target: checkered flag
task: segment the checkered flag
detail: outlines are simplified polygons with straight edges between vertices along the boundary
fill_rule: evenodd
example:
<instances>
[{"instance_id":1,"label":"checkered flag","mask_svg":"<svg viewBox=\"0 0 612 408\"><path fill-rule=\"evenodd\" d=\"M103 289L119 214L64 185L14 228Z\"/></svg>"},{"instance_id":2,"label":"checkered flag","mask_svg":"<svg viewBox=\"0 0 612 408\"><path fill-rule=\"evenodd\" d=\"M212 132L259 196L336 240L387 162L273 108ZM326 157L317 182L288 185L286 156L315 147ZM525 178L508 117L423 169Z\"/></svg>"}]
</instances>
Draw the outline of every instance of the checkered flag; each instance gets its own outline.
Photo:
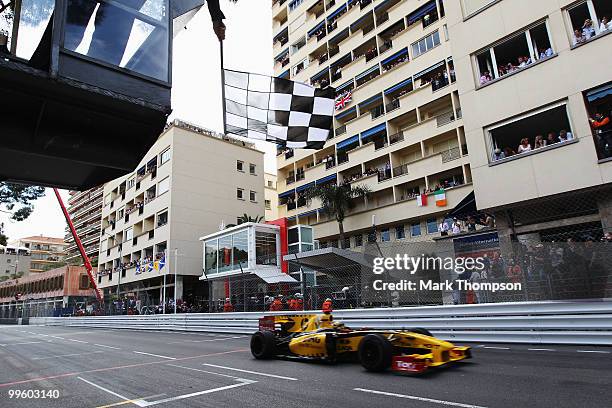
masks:
<instances>
[{"instance_id":1,"label":"checkered flag","mask_svg":"<svg viewBox=\"0 0 612 408\"><path fill-rule=\"evenodd\" d=\"M334 88L318 89L309 85L281 78L224 69L225 87L226 132L249 138L270 141L289 148L322 149L332 129L335 102L334 98L335 94Z\"/></svg>"}]
</instances>

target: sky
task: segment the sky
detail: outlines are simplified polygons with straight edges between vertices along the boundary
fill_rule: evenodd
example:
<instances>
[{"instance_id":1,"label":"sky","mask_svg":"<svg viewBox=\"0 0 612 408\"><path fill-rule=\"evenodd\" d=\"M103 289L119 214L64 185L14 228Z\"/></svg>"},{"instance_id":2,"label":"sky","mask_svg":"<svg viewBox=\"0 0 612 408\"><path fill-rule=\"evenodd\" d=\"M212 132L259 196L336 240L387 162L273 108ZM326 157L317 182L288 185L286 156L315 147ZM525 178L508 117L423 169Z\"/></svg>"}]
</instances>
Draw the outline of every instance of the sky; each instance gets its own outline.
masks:
<instances>
[{"instance_id":1,"label":"sky","mask_svg":"<svg viewBox=\"0 0 612 408\"><path fill-rule=\"evenodd\" d=\"M172 113L170 120L178 118L196 125L222 132L221 82L219 42L214 35L210 16L205 5L195 16L173 41L173 66ZM271 75L273 67L272 60L272 44L271 9L269 1L257 0L239 0L237 4L224 0L220 0L221 7L226 17L225 23L227 27L226 38L224 42L224 64L226 68ZM4 232L10 240L33 235L42 235L56 237L64 237L66 223L52 189L46 189L46 196L36 201L34 212L27 220L20 222L11 221L8 213L0 211L0 223L4 223ZM276 147L269 143L257 141L257 148L266 152L265 163L265 170L276 174L275 157ZM67 203L68 191L61 191L63 199Z\"/></svg>"}]
</instances>

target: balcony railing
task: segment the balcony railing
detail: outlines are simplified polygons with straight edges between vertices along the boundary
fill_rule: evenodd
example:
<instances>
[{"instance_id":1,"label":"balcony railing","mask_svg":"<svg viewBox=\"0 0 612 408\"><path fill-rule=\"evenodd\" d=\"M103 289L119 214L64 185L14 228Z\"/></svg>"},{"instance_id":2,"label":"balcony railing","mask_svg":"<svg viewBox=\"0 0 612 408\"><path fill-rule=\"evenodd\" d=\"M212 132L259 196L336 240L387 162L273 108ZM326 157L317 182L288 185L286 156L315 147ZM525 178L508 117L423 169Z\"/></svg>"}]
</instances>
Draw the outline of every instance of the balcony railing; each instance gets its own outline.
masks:
<instances>
[{"instance_id":1,"label":"balcony railing","mask_svg":"<svg viewBox=\"0 0 612 408\"><path fill-rule=\"evenodd\" d=\"M385 113L384 109L382 105L379 106L375 108L370 111L372 120L384 115Z\"/></svg>"},{"instance_id":2,"label":"balcony railing","mask_svg":"<svg viewBox=\"0 0 612 408\"><path fill-rule=\"evenodd\" d=\"M296 181L294 176L290 176L292 177L287 177L286 180L286 185L289 185L295 183L295 181Z\"/></svg>"},{"instance_id":3,"label":"balcony railing","mask_svg":"<svg viewBox=\"0 0 612 408\"><path fill-rule=\"evenodd\" d=\"M346 133L346 125L343 125L335 129L335 135L338 136Z\"/></svg>"},{"instance_id":4,"label":"balcony railing","mask_svg":"<svg viewBox=\"0 0 612 408\"><path fill-rule=\"evenodd\" d=\"M305 178L305 174L303 171L296 174L296 182L299 181L304 180Z\"/></svg>"},{"instance_id":5,"label":"balcony railing","mask_svg":"<svg viewBox=\"0 0 612 408\"><path fill-rule=\"evenodd\" d=\"M390 144L394 144L400 142L404 140L404 137L403 132L399 132L390 136L389 137L389 142Z\"/></svg>"},{"instance_id":6,"label":"balcony railing","mask_svg":"<svg viewBox=\"0 0 612 408\"><path fill-rule=\"evenodd\" d=\"M399 99L394 99L394 100L387 104L386 107L386 112L390 112L400 107L400 103Z\"/></svg>"},{"instance_id":7,"label":"balcony railing","mask_svg":"<svg viewBox=\"0 0 612 408\"><path fill-rule=\"evenodd\" d=\"M455 116L453 112L452 111L436 116L437 127L440 127L448 124L454 121L455 120Z\"/></svg>"},{"instance_id":8,"label":"balcony railing","mask_svg":"<svg viewBox=\"0 0 612 408\"><path fill-rule=\"evenodd\" d=\"M387 169L378 171L378 181L379 183L390 179L392 178L392 175L391 168Z\"/></svg>"},{"instance_id":9,"label":"balcony railing","mask_svg":"<svg viewBox=\"0 0 612 408\"><path fill-rule=\"evenodd\" d=\"M399 166L398 166L393 169L393 173L394 177L397 177L408 174L408 164L403 164Z\"/></svg>"},{"instance_id":10,"label":"balcony railing","mask_svg":"<svg viewBox=\"0 0 612 408\"><path fill-rule=\"evenodd\" d=\"M455 147L441 153L442 160L443 164L460 158L461 156L460 148L459 147Z\"/></svg>"}]
</instances>

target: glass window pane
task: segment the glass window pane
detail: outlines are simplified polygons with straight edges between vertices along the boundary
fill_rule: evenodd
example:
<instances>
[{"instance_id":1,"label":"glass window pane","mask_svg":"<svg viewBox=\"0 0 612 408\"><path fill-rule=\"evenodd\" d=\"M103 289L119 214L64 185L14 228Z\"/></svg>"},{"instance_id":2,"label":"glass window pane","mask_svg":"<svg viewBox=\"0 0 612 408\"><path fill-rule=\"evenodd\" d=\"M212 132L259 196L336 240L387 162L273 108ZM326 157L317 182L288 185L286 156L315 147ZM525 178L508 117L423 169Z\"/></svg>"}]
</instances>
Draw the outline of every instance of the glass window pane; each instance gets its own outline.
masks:
<instances>
[{"instance_id":1,"label":"glass window pane","mask_svg":"<svg viewBox=\"0 0 612 408\"><path fill-rule=\"evenodd\" d=\"M256 234L256 263L264 265L277 265L276 233L259 232L259 230Z\"/></svg>"},{"instance_id":2,"label":"glass window pane","mask_svg":"<svg viewBox=\"0 0 612 408\"><path fill-rule=\"evenodd\" d=\"M18 36L16 53L18 57L29 60L38 46L43 36L45 30L52 16L55 4L54 0L22 0Z\"/></svg>"},{"instance_id":3,"label":"glass window pane","mask_svg":"<svg viewBox=\"0 0 612 408\"><path fill-rule=\"evenodd\" d=\"M217 257L218 259L217 252L217 240L214 240L205 242L205 274L213 274L217 273Z\"/></svg>"},{"instance_id":4,"label":"glass window pane","mask_svg":"<svg viewBox=\"0 0 612 408\"><path fill-rule=\"evenodd\" d=\"M248 230L244 230L232 235L233 245L233 269L240 269L241 264L243 269L247 267L248 261Z\"/></svg>"},{"instance_id":5,"label":"glass window pane","mask_svg":"<svg viewBox=\"0 0 612 408\"><path fill-rule=\"evenodd\" d=\"M304 243L313 243L313 232L312 228L302 226L301 229L301 241Z\"/></svg>"},{"instance_id":6,"label":"glass window pane","mask_svg":"<svg viewBox=\"0 0 612 408\"><path fill-rule=\"evenodd\" d=\"M225 237L219 238L219 258L218 262L219 266L219 272L223 272L232 270L232 236L227 236Z\"/></svg>"},{"instance_id":7,"label":"glass window pane","mask_svg":"<svg viewBox=\"0 0 612 408\"><path fill-rule=\"evenodd\" d=\"M168 81L168 52L170 39L167 24L167 0L122 0L118 2L125 7L118 7L112 4L93 0L68 0L64 39L64 48L132 71L164 81Z\"/></svg>"},{"instance_id":8,"label":"glass window pane","mask_svg":"<svg viewBox=\"0 0 612 408\"><path fill-rule=\"evenodd\" d=\"M288 230L288 243L291 244L289 245L298 243L299 239L298 229L296 228L292 228Z\"/></svg>"}]
</instances>

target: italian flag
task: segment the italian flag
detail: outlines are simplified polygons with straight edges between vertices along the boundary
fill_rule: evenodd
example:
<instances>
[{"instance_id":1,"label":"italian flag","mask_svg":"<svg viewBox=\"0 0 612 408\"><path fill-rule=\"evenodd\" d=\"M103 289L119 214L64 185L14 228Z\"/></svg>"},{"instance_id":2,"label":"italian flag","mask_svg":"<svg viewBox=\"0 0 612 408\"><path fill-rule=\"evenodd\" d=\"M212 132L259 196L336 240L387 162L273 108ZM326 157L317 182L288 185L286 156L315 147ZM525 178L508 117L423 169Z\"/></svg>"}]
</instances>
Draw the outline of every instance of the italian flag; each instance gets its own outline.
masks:
<instances>
[{"instance_id":1,"label":"italian flag","mask_svg":"<svg viewBox=\"0 0 612 408\"><path fill-rule=\"evenodd\" d=\"M425 194L419 194L416 199L417 205L418 207L427 206L427 195Z\"/></svg>"},{"instance_id":2,"label":"italian flag","mask_svg":"<svg viewBox=\"0 0 612 408\"><path fill-rule=\"evenodd\" d=\"M435 197L436 206L440 207L444 207L447 206L447 202L445 193L444 189L440 189L434 193Z\"/></svg>"}]
</instances>

